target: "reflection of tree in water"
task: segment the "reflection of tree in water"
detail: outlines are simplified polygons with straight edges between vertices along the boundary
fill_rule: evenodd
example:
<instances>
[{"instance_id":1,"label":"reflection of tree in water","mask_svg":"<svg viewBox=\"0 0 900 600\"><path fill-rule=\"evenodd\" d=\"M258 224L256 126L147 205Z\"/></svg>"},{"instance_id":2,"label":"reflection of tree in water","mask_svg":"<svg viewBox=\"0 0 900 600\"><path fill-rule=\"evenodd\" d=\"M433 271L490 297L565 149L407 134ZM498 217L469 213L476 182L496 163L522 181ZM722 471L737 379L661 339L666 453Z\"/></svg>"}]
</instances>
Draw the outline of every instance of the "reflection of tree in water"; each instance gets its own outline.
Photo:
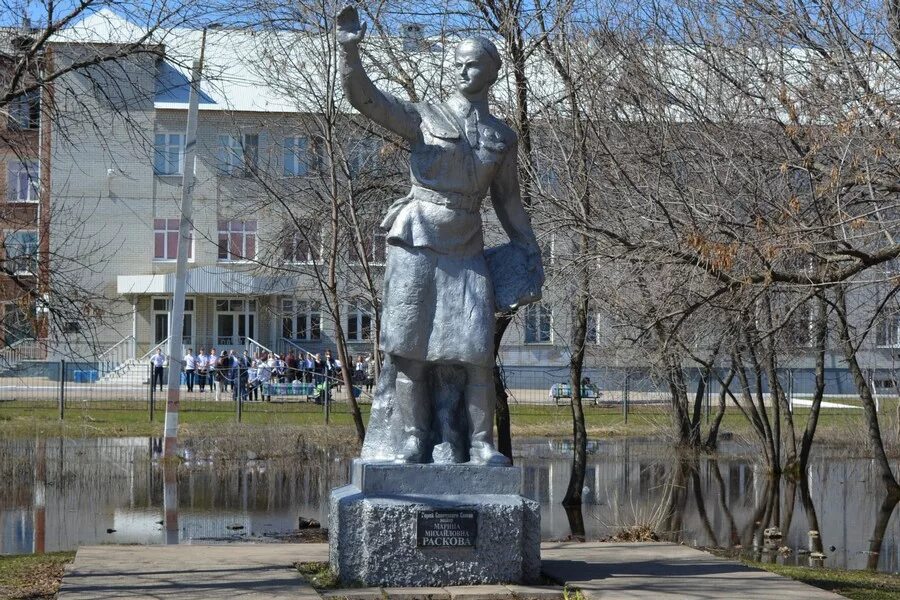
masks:
<instances>
[{"instance_id":1,"label":"reflection of tree in water","mask_svg":"<svg viewBox=\"0 0 900 600\"><path fill-rule=\"evenodd\" d=\"M657 531L660 537L674 541L681 541L681 536L683 532L684 514L688 497L687 490L687 482L688 476L693 467L691 461L679 457L669 470L669 476L661 504L663 508L660 512L660 526Z\"/></svg>"},{"instance_id":2,"label":"reflection of tree in water","mask_svg":"<svg viewBox=\"0 0 900 600\"><path fill-rule=\"evenodd\" d=\"M820 557L823 553L823 545L821 532L818 518L814 503L809 488L808 479L802 478L800 482L800 499L803 505L807 520L809 529L808 534L808 549L810 553L809 560L809 566L823 566L824 559Z\"/></svg>"},{"instance_id":3,"label":"reflection of tree in water","mask_svg":"<svg viewBox=\"0 0 900 600\"><path fill-rule=\"evenodd\" d=\"M766 538L765 529L773 528L786 533L790 528L795 515L794 506L799 486L804 509L812 528L818 529L818 522L807 483L771 478L764 479L762 492L744 524L740 526L732 509L734 504L744 498L753 497L753 478L745 463L732 463L722 465L713 458L702 458L687 454L665 468L662 482L653 479L661 474L659 469L642 469L640 488L644 490L663 489L652 514L656 517L650 524L661 538L679 542L684 541L686 511L694 510L709 544L731 548L740 547L746 548L755 560L775 561L783 538L776 536ZM715 513L722 515L724 526L715 526L710 516ZM821 552L821 538L816 538L816 546L810 549L814 552ZM728 484L723 474L723 467L728 474Z\"/></svg>"},{"instance_id":4,"label":"reflection of tree in water","mask_svg":"<svg viewBox=\"0 0 900 600\"><path fill-rule=\"evenodd\" d=\"M889 494L885 498L880 506L872 536L871 536L866 568L870 570L877 570L885 533L895 508L900 500L900 494Z\"/></svg>"},{"instance_id":5,"label":"reflection of tree in water","mask_svg":"<svg viewBox=\"0 0 900 600\"><path fill-rule=\"evenodd\" d=\"M728 546L734 546L740 542L737 526L732 512L729 507L729 501L727 497L725 482L721 473L718 461L714 459L710 459L708 464L708 468L713 474L717 486L719 506L728 523Z\"/></svg>"}]
</instances>

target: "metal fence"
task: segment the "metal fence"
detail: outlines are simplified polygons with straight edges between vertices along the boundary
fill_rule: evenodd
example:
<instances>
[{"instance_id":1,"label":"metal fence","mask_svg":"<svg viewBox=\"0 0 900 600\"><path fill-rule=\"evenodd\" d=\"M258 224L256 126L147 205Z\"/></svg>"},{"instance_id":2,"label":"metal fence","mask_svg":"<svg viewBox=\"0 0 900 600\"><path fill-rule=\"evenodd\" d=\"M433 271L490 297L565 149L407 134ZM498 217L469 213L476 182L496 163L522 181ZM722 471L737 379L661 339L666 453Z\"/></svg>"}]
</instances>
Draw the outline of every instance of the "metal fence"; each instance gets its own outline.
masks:
<instances>
[{"instance_id":1,"label":"metal fence","mask_svg":"<svg viewBox=\"0 0 900 600\"><path fill-rule=\"evenodd\" d=\"M581 390L584 407L621 407L624 411L630 408L670 405L671 393L666 380L645 368L611 367L589 367L584 369ZM571 403L571 387L569 370L564 368L508 367L501 371L510 406L567 405ZM823 408L831 410L841 409L851 411L859 410L861 406L858 389L849 372L841 369L828 369L825 375L825 394ZM810 407L815 384L813 369L779 369L778 379L791 407ZM688 396L692 401L703 382L703 404L716 408L722 386L720 379L726 379L727 373L723 368L705 379L700 369L685 369L683 373ZM898 402L898 374L884 370L871 370L866 373L869 386L880 411L883 404ZM748 381L755 398L758 386L764 402L771 402L769 381L762 377L759 387L754 380ZM735 376L729 386L730 393L740 399L742 391L740 380ZM731 395L726 393L726 406L734 406Z\"/></svg>"},{"instance_id":2,"label":"metal fence","mask_svg":"<svg viewBox=\"0 0 900 600\"><path fill-rule=\"evenodd\" d=\"M152 421L165 411L167 396L168 366L157 370L150 363L135 365L126 371L102 373L94 363L59 361L32 363L27 370L8 370L0 374L0 411L22 409L57 411L62 420L72 410L144 411ZM204 375L182 372L180 378L180 411L231 413L240 421L245 412L307 412L346 413L348 405L348 388L338 373L320 373L274 368L229 368L214 370ZM368 404L371 400L372 382L361 379L354 382L350 392L359 403Z\"/></svg>"},{"instance_id":3,"label":"metal fence","mask_svg":"<svg viewBox=\"0 0 900 600\"><path fill-rule=\"evenodd\" d=\"M165 411L167 366L156 373L150 362L131 365L129 369L104 371L94 362L32 361L26 369L8 369L0 374L0 410L32 409L58 412L60 419L73 410L143 411L151 421ZM366 410L372 399L374 382L361 377L348 389L338 374L281 369L230 369L217 371L215 375L181 374L180 393L180 411L219 413L240 420L247 414L321 413L326 421L331 414L349 414L349 392ZM585 369L581 393L585 409L612 409L627 414L631 410L654 407L663 411L670 403L670 393L666 383L646 369L604 368ZM515 410L545 410L549 407L562 407L572 403L568 369L563 368L505 368L501 373L507 390L509 405ZM846 371L834 370L828 372L824 410L860 411L861 405L854 383ZM779 379L792 407L808 407L811 401L812 374L804 369L779 371ZM884 373L871 372L870 385L880 409L885 402L897 402L897 389L893 378ZM715 410L719 400L720 382L712 377L702 393L706 411ZM685 380L689 397L693 399L701 382L700 370L685 370ZM740 395L739 383L735 380L730 387L733 394ZM762 396L769 403L767 383L763 382ZM726 405L735 406L730 397Z\"/></svg>"}]
</instances>

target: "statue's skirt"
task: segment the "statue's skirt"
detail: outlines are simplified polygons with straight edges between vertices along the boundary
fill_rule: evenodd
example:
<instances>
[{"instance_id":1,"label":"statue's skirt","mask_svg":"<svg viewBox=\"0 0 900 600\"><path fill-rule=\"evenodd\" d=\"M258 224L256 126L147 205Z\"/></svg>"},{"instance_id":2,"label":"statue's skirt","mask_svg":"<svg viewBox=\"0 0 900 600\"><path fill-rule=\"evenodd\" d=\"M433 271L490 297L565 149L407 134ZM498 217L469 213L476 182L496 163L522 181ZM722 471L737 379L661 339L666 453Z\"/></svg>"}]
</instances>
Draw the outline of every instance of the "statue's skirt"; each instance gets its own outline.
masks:
<instances>
[{"instance_id":1,"label":"statue's skirt","mask_svg":"<svg viewBox=\"0 0 900 600\"><path fill-rule=\"evenodd\" d=\"M493 364L494 306L493 289L483 253L461 256L437 253L427 248L390 244L386 258L381 331L381 347L385 352L415 360L463 363L491 368Z\"/></svg>"}]
</instances>

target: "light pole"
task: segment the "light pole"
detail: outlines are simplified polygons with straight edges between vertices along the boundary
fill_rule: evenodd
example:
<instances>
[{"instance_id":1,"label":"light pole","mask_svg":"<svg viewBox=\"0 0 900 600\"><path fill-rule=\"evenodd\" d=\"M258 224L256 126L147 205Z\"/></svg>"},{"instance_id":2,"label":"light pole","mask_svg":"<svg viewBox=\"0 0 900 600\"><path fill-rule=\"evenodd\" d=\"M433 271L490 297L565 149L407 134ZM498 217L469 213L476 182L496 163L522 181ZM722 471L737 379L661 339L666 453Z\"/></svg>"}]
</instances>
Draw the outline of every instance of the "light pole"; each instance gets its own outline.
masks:
<instances>
[{"instance_id":1,"label":"light pole","mask_svg":"<svg viewBox=\"0 0 900 600\"><path fill-rule=\"evenodd\" d=\"M175 455L177 447L177 434L180 397L180 376L183 366L183 347L182 338L186 284L187 255L191 244L192 206L199 105L200 85L206 38L207 26L202 31L200 58L193 62L186 130L179 235L176 264L175 281L168 348L169 368L167 383L167 398L164 431L164 458L169 458Z\"/></svg>"}]
</instances>

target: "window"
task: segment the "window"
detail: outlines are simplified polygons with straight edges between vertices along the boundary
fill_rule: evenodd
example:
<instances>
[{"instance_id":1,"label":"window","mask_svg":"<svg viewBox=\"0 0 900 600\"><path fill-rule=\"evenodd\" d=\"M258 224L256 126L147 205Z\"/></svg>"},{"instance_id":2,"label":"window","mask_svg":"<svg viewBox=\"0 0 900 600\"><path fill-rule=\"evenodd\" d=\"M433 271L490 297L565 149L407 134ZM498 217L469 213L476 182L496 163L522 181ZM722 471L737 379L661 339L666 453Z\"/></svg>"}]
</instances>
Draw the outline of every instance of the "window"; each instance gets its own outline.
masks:
<instances>
[{"instance_id":1,"label":"window","mask_svg":"<svg viewBox=\"0 0 900 600\"><path fill-rule=\"evenodd\" d=\"M299 300L284 298L282 302L282 337L295 340L314 341L321 339L321 311L319 302Z\"/></svg>"},{"instance_id":2,"label":"window","mask_svg":"<svg viewBox=\"0 0 900 600\"><path fill-rule=\"evenodd\" d=\"M154 219L154 260L176 260L178 247L180 219L176 218L170 218L168 219ZM189 230L188 260L193 260L193 247L194 243L192 231Z\"/></svg>"},{"instance_id":3,"label":"window","mask_svg":"<svg viewBox=\"0 0 900 600\"><path fill-rule=\"evenodd\" d=\"M29 303L24 306L21 303L3 303L3 316L2 320L3 338L3 342L7 345L11 345L15 343L26 339L35 338L35 324L31 315L35 314Z\"/></svg>"},{"instance_id":4,"label":"window","mask_svg":"<svg viewBox=\"0 0 900 600\"><path fill-rule=\"evenodd\" d=\"M367 261L371 264L384 264L386 257L386 241L387 233L380 228L376 228L371 235L362 240ZM359 264L362 263L355 241L350 247L350 262Z\"/></svg>"},{"instance_id":5,"label":"window","mask_svg":"<svg viewBox=\"0 0 900 600\"><path fill-rule=\"evenodd\" d=\"M366 171L371 171L377 163L380 149L380 140L369 138L350 138L347 151L347 160L350 175L355 177L360 175Z\"/></svg>"},{"instance_id":6,"label":"window","mask_svg":"<svg viewBox=\"0 0 900 600\"><path fill-rule=\"evenodd\" d=\"M159 133L155 135L154 154L154 172L158 175L177 175L182 174L183 170L184 154L184 138L183 134L173 134Z\"/></svg>"},{"instance_id":7,"label":"window","mask_svg":"<svg viewBox=\"0 0 900 600\"><path fill-rule=\"evenodd\" d=\"M287 262L300 263L313 263L318 261L321 255L322 239L322 227L317 223L313 223L307 232L302 234L298 232L287 236L284 249L284 258Z\"/></svg>"},{"instance_id":8,"label":"window","mask_svg":"<svg viewBox=\"0 0 900 600\"><path fill-rule=\"evenodd\" d=\"M551 328L552 318L552 313L551 309L540 302L527 305L525 311L525 343L550 343L552 340Z\"/></svg>"},{"instance_id":9,"label":"window","mask_svg":"<svg viewBox=\"0 0 900 600\"><path fill-rule=\"evenodd\" d=\"M165 312L170 312L172 308L172 297L164 298L155 297L153 301L152 307L154 311ZM194 312L194 299L190 298L185 298L184 311L187 312Z\"/></svg>"},{"instance_id":10,"label":"window","mask_svg":"<svg viewBox=\"0 0 900 600\"><path fill-rule=\"evenodd\" d=\"M535 167L535 178L539 185L548 191L560 191L560 171L557 169L560 165L548 161L546 162L539 162Z\"/></svg>"},{"instance_id":11,"label":"window","mask_svg":"<svg viewBox=\"0 0 900 600\"><path fill-rule=\"evenodd\" d=\"M255 171L258 161L259 138L258 134L245 134L238 136L224 135L220 136L221 155L220 168L226 174L238 177L248 177Z\"/></svg>"},{"instance_id":12,"label":"window","mask_svg":"<svg viewBox=\"0 0 900 600\"><path fill-rule=\"evenodd\" d=\"M11 101L9 105L9 116L8 125L10 129L38 129L40 122L40 94L39 90L32 90L21 95Z\"/></svg>"},{"instance_id":13,"label":"window","mask_svg":"<svg viewBox=\"0 0 900 600\"><path fill-rule=\"evenodd\" d=\"M255 312L256 310L256 300L232 299L217 299L215 306L217 312L229 312L242 313L246 311Z\"/></svg>"},{"instance_id":14,"label":"window","mask_svg":"<svg viewBox=\"0 0 900 600\"><path fill-rule=\"evenodd\" d=\"M252 260L256 255L256 238L257 220L218 220L218 260L225 261Z\"/></svg>"},{"instance_id":15,"label":"window","mask_svg":"<svg viewBox=\"0 0 900 600\"><path fill-rule=\"evenodd\" d=\"M4 246L7 260L6 268L9 272L17 274L36 274L38 264L38 231L16 231L6 233Z\"/></svg>"},{"instance_id":16,"label":"window","mask_svg":"<svg viewBox=\"0 0 900 600\"><path fill-rule=\"evenodd\" d=\"M539 242L542 259L542 264L545 266L553 264L556 253L555 234L551 234L543 237Z\"/></svg>"},{"instance_id":17,"label":"window","mask_svg":"<svg viewBox=\"0 0 900 600\"><path fill-rule=\"evenodd\" d=\"M290 136L284 138L283 157L283 172L284 176L306 176L309 172L310 161L309 150L309 142L308 138L301 136Z\"/></svg>"},{"instance_id":18,"label":"window","mask_svg":"<svg viewBox=\"0 0 900 600\"><path fill-rule=\"evenodd\" d=\"M372 314L366 302L358 302L349 305L347 310L346 335L348 341L367 341L371 339L372 335Z\"/></svg>"},{"instance_id":19,"label":"window","mask_svg":"<svg viewBox=\"0 0 900 600\"><path fill-rule=\"evenodd\" d=\"M900 347L900 314L884 315L879 319L876 331L876 346L880 347L893 348Z\"/></svg>"},{"instance_id":20,"label":"window","mask_svg":"<svg viewBox=\"0 0 900 600\"><path fill-rule=\"evenodd\" d=\"M784 323L781 333L789 348L807 348L811 346L815 343L816 326L816 315L811 302L807 301L802 304L794 307L793 311ZM791 306L788 303L784 306ZM783 320L783 317L777 317Z\"/></svg>"},{"instance_id":21,"label":"window","mask_svg":"<svg viewBox=\"0 0 900 600\"><path fill-rule=\"evenodd\" d=\"M7 192L8 200L14 202L37 202L39 198L39 165L37 161L11 161L8 163Z\"/></svg>"},{"instance_id":22,"label":"window","mask_svg":"<svg viewBox=\"0 0 900 600\"><path fill-rule=\"evenodd\" d=\"M63 324L61 329L63 334L77 334L81 332L81 326L80 322L74 321L68 321Z\"/></svg>"},{"instance_id":23,"label":"window","mask_svg":"<svg viewBox=\"0 0 900 600\"><path fill-rule=\"evenodd\" d=\"M586 343L599 344L601 339L600 334L600 318L597 312L589 309L587 314L586 333Z\"/></svg>"}]
</instances>

